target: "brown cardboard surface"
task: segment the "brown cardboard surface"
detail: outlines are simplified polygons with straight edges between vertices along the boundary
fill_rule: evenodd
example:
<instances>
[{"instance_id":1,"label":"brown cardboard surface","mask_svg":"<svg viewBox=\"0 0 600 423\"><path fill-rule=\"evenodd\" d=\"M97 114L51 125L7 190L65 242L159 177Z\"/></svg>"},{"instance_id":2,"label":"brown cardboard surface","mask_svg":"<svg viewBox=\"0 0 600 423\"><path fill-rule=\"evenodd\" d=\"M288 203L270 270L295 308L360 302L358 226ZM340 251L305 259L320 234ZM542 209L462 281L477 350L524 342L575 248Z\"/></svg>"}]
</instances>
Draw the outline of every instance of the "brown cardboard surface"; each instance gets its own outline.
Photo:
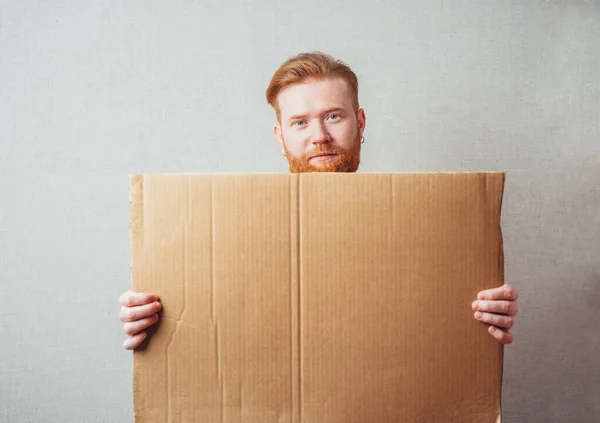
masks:
<instances>
[{"instance_id":1,"label":"brown cardboard surface","mask_svg":"<svg viewBox=\"0 0 600 423\"><path fill-rule=\"evenodd\" d=\"M504 173L318 174L229 174L135 175L131 177L132 289L159 294L164 309L160 323L145 349L134 352L134 401L136 422L360 423L415 422L499 422L503 348L473 316L471 305L478 291L503 285L503 253L500 220Z\"/></svg>"}]
</instances>

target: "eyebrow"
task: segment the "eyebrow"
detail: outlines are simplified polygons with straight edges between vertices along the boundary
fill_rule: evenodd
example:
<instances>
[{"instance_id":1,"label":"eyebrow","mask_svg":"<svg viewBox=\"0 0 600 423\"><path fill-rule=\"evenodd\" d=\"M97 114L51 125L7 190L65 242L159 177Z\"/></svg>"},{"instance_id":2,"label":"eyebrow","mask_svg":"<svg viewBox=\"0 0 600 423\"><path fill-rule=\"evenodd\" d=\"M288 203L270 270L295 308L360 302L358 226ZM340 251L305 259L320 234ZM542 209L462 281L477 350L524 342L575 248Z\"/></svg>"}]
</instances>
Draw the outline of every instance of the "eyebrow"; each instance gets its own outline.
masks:
<instances>
[{"instance_id":1,"label":"eyebrow","mask_svg":"<svg viewBox=\"0 0 600 423\"><path fill-rule=\"evenodd\" d=\"M338 106L334 106L329 108L325 110L323 114L328 114L334 112L339 112L343 111L343 108ZM294 115L292 116L287 120L290 121L299 119L303 119L309 116L308 115L308 114L302 114L298 115Z\"/></svg>"}]
</instances>

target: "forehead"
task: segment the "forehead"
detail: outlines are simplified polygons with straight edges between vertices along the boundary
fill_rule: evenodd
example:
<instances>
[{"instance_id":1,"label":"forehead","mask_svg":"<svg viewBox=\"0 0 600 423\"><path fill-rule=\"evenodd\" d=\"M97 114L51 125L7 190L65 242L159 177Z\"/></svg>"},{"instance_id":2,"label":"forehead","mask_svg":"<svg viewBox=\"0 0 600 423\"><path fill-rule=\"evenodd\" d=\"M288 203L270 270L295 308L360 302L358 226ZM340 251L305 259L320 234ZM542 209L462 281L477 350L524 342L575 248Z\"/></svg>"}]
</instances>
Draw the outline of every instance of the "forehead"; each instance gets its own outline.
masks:
<instances>
[{"instance_id":1,"label":"forehead","mask_svg":"<svg viewBox=\"0 0 600 423\"><path fill-rule=\"evenodd\" d=\"M350 88L345 80L336 77L335 79L313 80L300 84L294 84L281 91L278 97L278 103L282 119L285 119L290 116L301 114L317 114L321 111L333 107L352 108L352 97Z\"/></svg>"}]
</instances>

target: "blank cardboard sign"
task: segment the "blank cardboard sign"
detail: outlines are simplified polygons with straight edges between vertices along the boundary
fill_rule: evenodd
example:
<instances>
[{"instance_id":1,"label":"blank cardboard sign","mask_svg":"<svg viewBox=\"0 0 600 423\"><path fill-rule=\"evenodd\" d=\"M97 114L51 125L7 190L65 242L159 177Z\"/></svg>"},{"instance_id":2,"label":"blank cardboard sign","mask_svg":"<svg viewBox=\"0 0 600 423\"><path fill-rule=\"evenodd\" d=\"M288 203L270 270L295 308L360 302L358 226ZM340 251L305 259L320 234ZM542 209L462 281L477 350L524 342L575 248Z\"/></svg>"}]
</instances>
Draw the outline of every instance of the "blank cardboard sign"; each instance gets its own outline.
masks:
<instances>
[{"instance_id":1,"label":"blank cardboard sign","mask_svg":"<svg viewBox=\"0 0 600 423\"><path fill-rule=\"evenodd\" d=\"M480 290L503 285L503 253L500 218L504 173L226 174L139 175L131 176L132 289L159 294L163 307L161 320L146 346L134 353L134 405L136 422L275 423L298 423L499 422L503 348L473 316L471 304Z\"/></svg>"}]
</instances>

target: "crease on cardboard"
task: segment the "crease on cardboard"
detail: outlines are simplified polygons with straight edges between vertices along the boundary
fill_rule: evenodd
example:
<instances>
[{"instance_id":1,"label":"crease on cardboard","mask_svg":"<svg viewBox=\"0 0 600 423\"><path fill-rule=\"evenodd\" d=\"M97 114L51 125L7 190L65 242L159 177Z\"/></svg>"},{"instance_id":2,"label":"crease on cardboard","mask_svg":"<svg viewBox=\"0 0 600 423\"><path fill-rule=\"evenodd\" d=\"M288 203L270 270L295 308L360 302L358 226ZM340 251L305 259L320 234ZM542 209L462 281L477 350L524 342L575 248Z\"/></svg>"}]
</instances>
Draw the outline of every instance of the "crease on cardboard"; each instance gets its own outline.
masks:
<instances>
[{"instance_id":1,"label":"crease on cardboard","mask_svg":"<svg viewBox=\"0 0 600 423\"><path fill-rule=\"evenodd\" d=\"M143 175L130 175L130 208L131 212L130 221L130 235L132 238L135 230L137 235L142 237L142 245L145 239L144 234L144 208L145 204L144 197L144 192ZM133 274L131 276L133 280Z\"/></svg>"},{"instance_id":2,"label":"crease on cardboard","mask_svg":"<svg viewBox=\"0 0 600 423\"><path fill-rule=\"evenodd\" d=\"M217 383L221 391L221 404L225 405L225 394L223 382L222 367L222 362L218 320L216 316L217 312L216 287L215 264L215 227L216 223L215 196L214 175L210 175L210 196L211 200L210 217L210 233L209 237L210 249L210 312L211 325L213 330L214 354L216 362L216 373ZM224 419L224 414L222 410L220 419Z\"/></svg>"},{"instance_id":3,"label":"crease on cardboard","mask_svg":"<svg viewBox=\"0 0 600 423\"><path fill-rule=\"evenodd\" d=\"M294 339L294 332L293 328L295 327L294 316L295 309L294 304L294 253L295 255L294 246L294 201L294 183L293 175L290 175L289 194L289 198L290 202L289 206L290 212L289 233L290 245L290 265L289 269L290 273L289 277L290 289L290 316L289 314L290 336L289 342L290 348L290 372L292 377L290 377L290 401L292 409L292 422L296 403L295 405L294 368L296 343Z\"/></svg>"},{"instance_id":4,"label":"crease on cardboard","mask_svg":"<svg viewBox=\"0 0 600 423\"><path fill-rule=\"evenodd\" d=\"M395 183L396 179L393 174L390 174L390 197L389 195L390 201L390 208L391 212L390 217L390 225L391 229L388 233L388 241L390 241L390 234L395 232L396 228L395 227L395 223L396 219L395 218L396 214L395 205L395 198L396 190Z\"/></svg>"},{"instance_id":5,"label":"crease on cardboard","mask_svg":"<svg viewBox=\"0 0 600 423\"><path fill-rule=\"evenodd\" d=\"M290 281L290 361L291 359L290 368L291 374L290 381L291 407L292 405L291 422L301 422L301 342L300 319L301 296L300 293L300 254L301 250L300 231L300 195L299 191L300 179L299 175L291 174L290 179Z\"/></svg>"},{"instance_id":6,"label":"crease on cardboard","mask_svg":"<svg viewBox=\"0 0 600 423\"><path fill-rule=\"evenodd\" d=\"M239 407L240 412L239 415L239 419L240 423L242 422L243 415L245 414L244 411L244 403L243 398L244 392L242 380L238 380L238 384L239 390L238 389ZM242 374L244 369L242 367Z\"/></svg>"},{"instance_id":7,"label":"crease on cardboard","mask_svg":"<svg viewBox=\"0 0 600 423\"><path fill-rule=\"evenodd\" d=\"M214 351L216 375L216 381L220 391L220 421L223 423L227 420L226 394L223 373L222 354L220 343L221 341L219 329L219 324L217 316L217 296L215 255L215 239L216 217L215 194L215 183L214 179L215 175L210 175L210 200L211 204L210 211L210 232L209 236L210 248L210 306L210 317L213 334Z\"/></svg>"},{"instance_id":8,"label":"crease on cardboard","mask_svg":"<svg viewBox=\"0 0 600 423\"><path fill-rule=\"evenodd\" d=\"M215 176L211 175L211 186L210 190L211 202L210 216L211 224L210 238L209 240L211 247L211 254L210 261L211 269L210 273L211 277L210 290L210 313L211 323L214 329L215 325L215 289L214 266L214 228L215 224L214 187L214 177Z\"/></svg>"},{"instance_id":9,"label":"crease on cardboard","mask_svg":"<svg viewBox=\"0 0 600 423\"><path fill-rule=\"evenodd\" d=\"M296 185L296 235L297 239L296 244L297 251L296 258L296 270L297 288L296 292L297 304L297 319L298 323L297 328L298 350L297 381L298 398L297 409L297 421L302 423L303 419L302 413L303 409L303 388L302 384L303 368L302 341L302 281L301 263L302 255L301 208L301 190L302 186L299 174L295 179Z\"/></svg>"},{"instance_id":10,"label":"crease on cardboard","mask_svg":"<svg viewBox=\"0 0 600 423\"><path fill-rule=\"evenodd\" d=\"M140 221L140 226L142 230L141 232L145 241L145 211L146 203L145 198L144 181L145 177L141 174L138 178L138 185L139 189L137 190L138 194L138 198L140 203L139 208L140 213L139 213L138 217Z\"/></svg>"},{"instance_id":11,"label":"crease on cardboard","mask_svg":"<svg viewBox=\"0 0 600 423\"><path fill-rule=\"evenodd\" d=\"M191 182L189 178L187 181L186 210L187 212L184 220L181 225L182 237L181 237L183 246L182 251L182 256L181 260L182 264L183 286L183 299L180 311L174 319L174 327L170 334L165 347L166 363L166 378L167 400L167 409L168 411L167 422L172 422L172 415L171 411L173 408L171 405L172 396L171 389L171 356L170 352L173 340L178 332L180 331L183 324L183 317L187 309L188 294L187 296L189 279L188 274L188 261L189 257L188 250L188 230L191 220Z\"/></svg>"},{"instance_id":12,"label":"crease on cardboard","mask_svg":"<svg viewBox=\"0 0 600 423\"><path fill-rule=\"evenodd\" d=\"M143 227L144 223L143 208L143 176L138 174L130 175L130 233L131 253L130 276L130 285L132 290L138 288L135 283L137 274L138 258L140 251L140 245L144 245L145 239ZM133 395L134 415L136 419L138 418L140 405L143 401L140 400L140 392L144 391L137 376L140 365L134 353L133 362L133 368L132 381Z\"/></svg>"}]
</instances>

